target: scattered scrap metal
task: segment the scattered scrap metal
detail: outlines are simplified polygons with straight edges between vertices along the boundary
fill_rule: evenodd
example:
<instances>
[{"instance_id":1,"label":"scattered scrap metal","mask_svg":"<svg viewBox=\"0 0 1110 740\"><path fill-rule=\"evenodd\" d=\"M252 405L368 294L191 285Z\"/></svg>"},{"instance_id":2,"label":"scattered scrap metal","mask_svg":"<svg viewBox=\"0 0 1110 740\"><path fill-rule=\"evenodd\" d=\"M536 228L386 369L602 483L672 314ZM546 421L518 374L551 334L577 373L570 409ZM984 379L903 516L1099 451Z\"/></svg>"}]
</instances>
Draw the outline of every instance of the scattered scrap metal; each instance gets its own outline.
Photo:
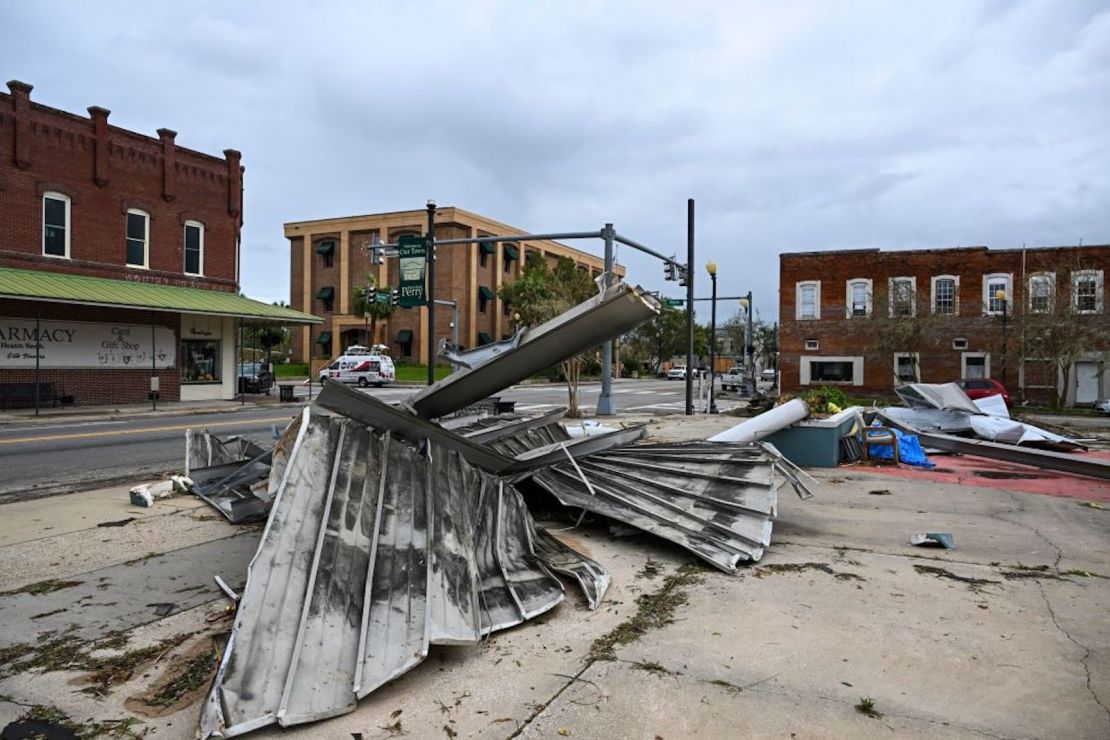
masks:
<instances>
[{"instance_id":1,"label":"scattered scrap metal","mask_svg":"<svg viewBox=\"0 0 1110 740\"><path fill-rule=\"evenodd\" d=\"M200 737L235 736L271 724L294 725L352 712L358 700L422 662L433 644L470 644L550 610L565 597L559 574L578 584L591 608L597 608L610 582L606 570L536 524L525 502L528 491L544 490L575 511L591 511L673 541L726 572L745 560L758 560L768 544L777 501L776 472L807 496L800 473L770 445L703 443L671 445L634 444L645 434L644 428L594 429L573 435L557 422L563 414L439 420L544 368L627 331L658 313L659 303L639 289L620 283L546 324L522 333L481 357L462 357L462 370L394 407L340 384L331 384L291 423L273 450L221 442L204 433L190 435L189 464L195 491L234 521L268 512L265 529L239 599L235 625L201 717Z\"/></svg>"}]
</instances>

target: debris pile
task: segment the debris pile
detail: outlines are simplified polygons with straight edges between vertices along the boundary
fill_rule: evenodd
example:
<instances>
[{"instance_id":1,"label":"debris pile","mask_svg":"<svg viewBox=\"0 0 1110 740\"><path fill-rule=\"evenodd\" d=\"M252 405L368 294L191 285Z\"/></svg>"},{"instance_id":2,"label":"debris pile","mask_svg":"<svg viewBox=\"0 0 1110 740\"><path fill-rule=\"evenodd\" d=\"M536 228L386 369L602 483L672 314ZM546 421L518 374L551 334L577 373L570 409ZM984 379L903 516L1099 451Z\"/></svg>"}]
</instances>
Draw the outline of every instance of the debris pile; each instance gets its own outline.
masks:
<instances>
[{"instance_id":1,"label":"debris pile","mask_svg":"<svg viewBox=\"0 0 1110 740\"><path fill-rule=\"evenodd\" d=\"M357 701L423 661L431 644L465 645L549 611L565 597L559 574L578 584L591 608L598 606L610 582L603 566L573 550L535 523L524 501L526 490L544 490L572 510L590 511L673 541L724 571L760 557L768 544L777 501L776 471L807 496L797 472L773 447L714 443L638 445L645 428L599 429L573 436L557 422L562 412L526 417L440 420L542 369L629 330L659 312L657 301L636 288L620 283L538 328L524 331L481 357L460 357L465 368L394 407L339 384L328 384L314 403L289 426L273 450L222 442L202 433L190 436L189 472L197 492L234 522L269 512L259 548L250 565L232 634L201 716L200 737L233 736L275 723L286 727L353 711Z\"/></svg>"}]
</instances>

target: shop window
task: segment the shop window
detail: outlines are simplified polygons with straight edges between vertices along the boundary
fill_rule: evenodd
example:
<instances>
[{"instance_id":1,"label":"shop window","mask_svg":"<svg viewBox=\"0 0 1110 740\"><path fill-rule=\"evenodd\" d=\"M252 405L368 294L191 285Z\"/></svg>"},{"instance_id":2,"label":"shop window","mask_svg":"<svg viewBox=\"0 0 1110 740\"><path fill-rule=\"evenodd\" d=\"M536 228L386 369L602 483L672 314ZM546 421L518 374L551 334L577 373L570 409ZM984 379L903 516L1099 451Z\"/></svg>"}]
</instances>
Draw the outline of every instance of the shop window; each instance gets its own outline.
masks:
<instances>
[{"instance_id":1,"label":"shop window","mask_svg":"<svg viewBox=\"0 0 1110 740\"><path fill-rule=\"evenodd\" d=\"M204 255L204 225L197 221L186 221L184 227L184 273L192 275L203 275Z\"/></svg>"},{"instance_id":2,"label":"shop window","mask_svg":"<svg viewBox=\"0 0 1110 740\"><path fill-rule=\"evenodd\" d=\"M70 258L70 231L71 199L64 194L53 192L46 192L43 197L43 255Z\"/></svg>"},{"instance_id":3,"label":"shop window","mask_svg":"<svg viewBox=\"0 0 1110 740\"><path fill-rule=\"evenodd\" d=\"M933 313L937 315L958 315L958 292L959 280L958 276L946 275L932 277L932 305Z\"/></svg>"},{"instance_id":4,"label":"shop window","mask_svg":"<svg viewBox=\"0 0 1110 740\"><path fill-rule=\"evenodd\" d=\"M990 365L988 353L977 353L963 352L961 359L961 377L967 379L981 379L990 377Z\"/></svg>"},{"instance_id":5,"label":"shop window","mask_svg":"<svg viewBox=\"0 0 1110 740\"><path fill-rule=\"evenodd\" d=\"M148 244L149 240L149 215L144 211L136 209L128 209L126 216L126 262L127 266L147 268L149 264Z\"/></svg>"},{"instance_id":6,"label":"shop window","mask_svg":"<svg viewBox=\"0 0 1110 740\"><path fill-rule=\"evenodd\" d=\"M1049 313L1053 310L1055 286L1055 273L1039 273L1029 277L1028 293L1029 309L1030 313L1043 314Z\"/></svg>"},{"instance_id":7,"label":"shop window","mask_svg":"<svg viewBox=\"0 0 1110 740\"><path fill-rule=\"evenodd\" d=\"M800 385L825 384L863 385L863 356L801 356L800 361Z\"/></svg>"},{"instance_id":8,"label":"shop window","mask_svg":"<svg viewBox=\"0 0 1110 740\"><path fill-rule=\"evenodd\" d=\"M182 340L182 383L211 383L220 382L220 372L219 341L207 340Z\"/></svg>"},{"instance_id":9,"label":"shop window","mask_svg":"<svg viewBox=\"0 0 1110 740\"><path fill-rule=\"evenodd\" d=\"M915 383L920 382L920 365L917 353L895 353L894 358L895 380L895 384L908 383Z\"/></svg>"}]
</instances>

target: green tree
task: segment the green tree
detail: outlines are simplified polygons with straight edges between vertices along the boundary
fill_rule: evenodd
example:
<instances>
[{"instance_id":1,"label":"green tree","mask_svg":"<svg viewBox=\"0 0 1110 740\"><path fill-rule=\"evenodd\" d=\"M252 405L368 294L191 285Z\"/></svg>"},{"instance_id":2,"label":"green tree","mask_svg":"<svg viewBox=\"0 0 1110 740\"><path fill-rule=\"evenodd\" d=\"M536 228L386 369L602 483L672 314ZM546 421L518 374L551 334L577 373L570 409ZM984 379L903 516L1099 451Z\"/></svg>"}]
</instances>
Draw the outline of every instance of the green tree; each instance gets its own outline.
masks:
<instances>
[{"instance_id":1,"label":"green tree","mask_svg":"<svg viewBox=\"0 0 1110 740\"><path fill-rule=\"evenodd\" d=\"M521 277L515 281L502 284L498 296L512 307L513 321L516 326L535 327L563 313L597 294L597 288L587 271L578 270L570 258L561 257L553 270L539 254L529 253ZM566 379L568 394L568 417L579 417L578 394L579 378L584 360L596 349L577 354L559 364Z\"/></svg>"},{"instance_id":2,"label":"green tree","mask_svg":"<svg viewBox=\"0 0 1110 740\"><path fill-rule=\"evenodd\" d=\"M352 308L353 313L364 317L365 345L370 346L375 340L378 320L388 319L392 315L394 307L389 302L381 303L376 300L376 293L380 292L388 294L392 291L389 286L376 287L372 274L367 273L365 285L356 287L354 292Z\"/></svg>"}]
</instances>

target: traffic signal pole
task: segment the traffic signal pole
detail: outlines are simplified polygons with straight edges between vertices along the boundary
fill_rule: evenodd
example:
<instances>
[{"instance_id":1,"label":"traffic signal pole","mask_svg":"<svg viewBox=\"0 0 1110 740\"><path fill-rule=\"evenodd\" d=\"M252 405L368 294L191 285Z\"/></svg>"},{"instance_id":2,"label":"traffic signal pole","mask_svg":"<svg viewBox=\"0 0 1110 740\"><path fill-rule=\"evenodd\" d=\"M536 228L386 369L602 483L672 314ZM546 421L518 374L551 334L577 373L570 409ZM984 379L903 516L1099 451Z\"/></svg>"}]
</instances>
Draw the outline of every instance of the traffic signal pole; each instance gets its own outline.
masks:
<instances>
[{"instance_id":1,"label":"traffic signal pole","mask_svg":"<svg viewBox=\"0 0 1110 740\"><path fill-rule=\"evenodd\" d=\"M686 362L685 385L685 415L693 415L694 411L693 390L693 377L692 370L694 359L694 270L688 268L686 278L687 299L686 314ZM691 197L688 201L687 250L687 267L691 268L694 264L695 254L695 201Z\"/></svg>"}]
</instances>

